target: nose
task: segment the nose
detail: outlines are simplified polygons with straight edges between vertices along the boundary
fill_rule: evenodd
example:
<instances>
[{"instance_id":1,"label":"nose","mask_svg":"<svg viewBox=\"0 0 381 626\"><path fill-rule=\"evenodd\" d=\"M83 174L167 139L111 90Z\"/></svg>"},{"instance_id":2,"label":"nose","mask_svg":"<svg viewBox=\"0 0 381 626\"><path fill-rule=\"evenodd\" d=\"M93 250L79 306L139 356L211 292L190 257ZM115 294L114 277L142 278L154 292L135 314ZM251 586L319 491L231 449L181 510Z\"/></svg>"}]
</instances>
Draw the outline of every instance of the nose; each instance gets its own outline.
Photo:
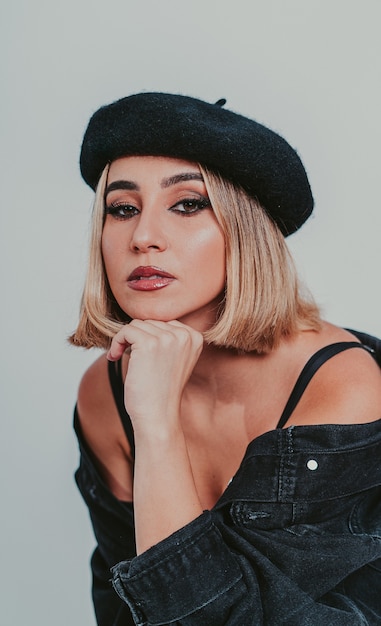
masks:
<instances>
[{"instance_id":1,"label":"nose","mask_svg":"<svg viewBox=\"0 0 381 626\"><path fill-rule=\"evenodd\" d=\"M135 252L147 252L153 250L161 251L166 249L167 245L166 237L163 228L157 215L154 216L148 211L143 210L138 219L134 230L132 236L130 244L131 250Z\"/></svg>"}]
</instances>

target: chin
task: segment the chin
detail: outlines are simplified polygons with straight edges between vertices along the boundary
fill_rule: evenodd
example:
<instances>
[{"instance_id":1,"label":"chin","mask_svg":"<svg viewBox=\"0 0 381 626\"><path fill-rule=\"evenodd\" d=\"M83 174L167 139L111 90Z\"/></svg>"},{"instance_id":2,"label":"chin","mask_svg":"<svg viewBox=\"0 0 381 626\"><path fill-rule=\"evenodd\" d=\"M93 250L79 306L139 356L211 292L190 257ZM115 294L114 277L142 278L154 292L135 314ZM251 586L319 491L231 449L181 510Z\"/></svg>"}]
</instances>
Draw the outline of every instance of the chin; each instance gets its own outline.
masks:
<instances>
[{"instance_id":1,"label":"chin","mask_svg":"<svg viewBox=\"0 0 381 626\"><path fill-rule=\"evenodd\" d=\"M167 322L177 319L181 316L181 313L174 311L160 311L156 306L154 310L147 308L137 308L132 311L130 310L126 311L127 314L131 319L148 320Z\"/></svg>"},{"instance_id":2,"label":"chin","mask_svg":"<svg viewBox=\"0 0 381 626\"><path fill-rule=\"evenodd\" d=\"M129 306L124 309L127 315L132 319L147 320L151 320L163 322L168 322L176 320L202 333L210 329L216 323L217 305L210 307L209 302L207 306L199 308L195 310L191 309L164 306L162 307L155 305L154 307L151 302L151 306Z\"/></svg>"}]
</instances>

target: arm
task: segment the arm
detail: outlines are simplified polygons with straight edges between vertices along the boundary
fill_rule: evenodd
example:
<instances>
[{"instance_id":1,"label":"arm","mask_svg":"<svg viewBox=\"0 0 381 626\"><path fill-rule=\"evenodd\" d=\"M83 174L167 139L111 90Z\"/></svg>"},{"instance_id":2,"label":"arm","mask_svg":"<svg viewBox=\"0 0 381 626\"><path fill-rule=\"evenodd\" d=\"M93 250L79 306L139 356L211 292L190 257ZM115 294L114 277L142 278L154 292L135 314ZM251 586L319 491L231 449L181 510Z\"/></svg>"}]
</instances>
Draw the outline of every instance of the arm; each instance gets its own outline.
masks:
<instances>
[{"instance_id":1,"label":"arm","mask_svg":"<svg viewBox=\"0 0 381 626\"><path fill-rule=\"evenodd\" d=\"M142 322L135 320L117 334L110 349L109 358L114 359L120 358L127 346L131 346L127 377L125 383L125 395L126 407L133 423L135 439L134 502L137 551L138 555L199 516L202 510L196 489L180 419L180 408L182 393L202 349L202 335L178 322Z\"/></svg>"},{"instance_id":2,"label":"arm","mask_svg":"<svg viewBox=\"0 0 381 626\"><path fill-rule=\"evenodd\" d=\"M127 511L121 509L119 515L115 516L113 511L126 505L112 496L124 500L132 500L132 466L131 451L124 447L125 437L110 393L105 358L101 357L88 370L82 380L79 391L75 425L81 448L81 465L76 475L77 482L89 509L98 546L92 558L93 586L93 599L98 623L106 626L113 624L120 612L122 623L131 615L128 606L120 600L111 585L110 567L122 559L136 555L134 543L134 525L131 513L132 507ZM179 437L171 438L172 445L167 455L164 451L165 439L162 447L157 446L144 456L138 452L138 459L148 460L152 475L152 466L162 453L169 460L163 471L157 472L159 478L153 485L150 480L145 490L146 466L144 462L135 469L137 493L135 500L139 501L139 489L157 498L152 504L148 498L142 498L143 512L139 515L139 503L137 518L152 520L152 514L161 507L159 489L166 471L177 474L176 484L180 485L190 478L188 492L194 489L193 480L182 434L178 432ZM151 523L142 538L154 544L161 538L163 530L160 525ZM202 512L200 506L196 509L191 505L191 510L181 510L182 515L175 521L175 527L182 526ZM164 530L165 535L174 531L172 525ZM179 483L179 471L183 462L183 474ZM134 436L139 446L143 438ZM201 348L201 339L197 333L198 347ZM173 410L167 413L167 417L176 414ZM148 451L152 438L146 441ZM133 369L131 367L129 380L132 380ZM144 376L150 378L145 367ZM164 429L160 429L160 436L164 435ZM188 332L184 343L188 344ZM152 426L151 435L156 433ZM172 434L172 427L167 432ZM160 537L155 534L158 529ZM155 531L154 537L149 534Z\"/></svg>"},{"instance_id":3,"label":"arm","mask_svg":"<svg viewBox=\"0 0 381 626\"><path fill-rule=\"evenodd\" d=\"M216 514L205 513L190 524L132 561L120 563L112 569L114 588L130 607L136 626L154 626L161 624L180 626L304 626L320 626L325 623L340 626L378 626L381 619L381 606L378 592L381 572L370 565L359 567L361 561L373 562L376 552L369 544L358 551L354 542L341 540L331 535L323 539L320 549L314 543L313 533L300 539L294 547L287 545L287 533L278 532L254 533L251 538L252 546L248 548L245 540L223 524ZM357 571L336 585L332 583L354 567ZM290 562L284 570L277 563L277 559L287 558ZM352 584L347 586L347 578L352 578ZM294 567L298 569L297 575L291 571Z\"/></svg>"}]
</instances>

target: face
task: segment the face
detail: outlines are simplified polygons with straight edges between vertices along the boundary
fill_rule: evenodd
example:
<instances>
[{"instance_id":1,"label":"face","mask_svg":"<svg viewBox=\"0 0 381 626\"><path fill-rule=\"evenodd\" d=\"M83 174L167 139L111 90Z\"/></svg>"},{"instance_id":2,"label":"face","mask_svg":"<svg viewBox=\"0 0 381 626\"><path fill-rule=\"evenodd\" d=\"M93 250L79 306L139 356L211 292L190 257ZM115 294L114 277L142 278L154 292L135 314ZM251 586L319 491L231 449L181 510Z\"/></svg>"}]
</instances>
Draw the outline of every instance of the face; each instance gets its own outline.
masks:
<instances>
[{"instance_id":1,"label":"face","mask_svg":"<svg viewBox=\"0 0 381 626\"><path fill-rule=\"evenodd\" d=\"M102 252L110 287L120 307L130 318L169 321L176 319L190 325L200 331L205 331L215 322L217 309L223 296L225 281L225 242L219 225L210 204L200 170L197 165L186 161L161 157L126 157L114 161L110 166L105 195L106 217L102 237Z\"/></svg>"}]
</instances>

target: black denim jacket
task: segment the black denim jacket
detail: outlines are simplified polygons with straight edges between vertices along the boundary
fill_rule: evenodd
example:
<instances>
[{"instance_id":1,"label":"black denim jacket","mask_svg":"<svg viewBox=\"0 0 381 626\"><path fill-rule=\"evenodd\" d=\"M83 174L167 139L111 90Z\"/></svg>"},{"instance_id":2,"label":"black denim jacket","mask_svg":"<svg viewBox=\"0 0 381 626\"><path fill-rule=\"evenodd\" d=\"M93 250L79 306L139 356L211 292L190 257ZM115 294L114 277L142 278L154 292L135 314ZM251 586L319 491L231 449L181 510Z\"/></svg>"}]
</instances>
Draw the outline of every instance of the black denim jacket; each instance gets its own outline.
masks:
<instances>
[{"instance_id":1,"label":"black denim jacket","mask_svg":"<svg viewBox=\"0 0 381 626\"><path fill-rule=\"evenodd\" d=\"M76 413L75 426L80 445L81 461L76 474L77 483L89 510L98 545L92 557L94 603L98 626L157 626L162 625L191 626L355 626L381 624L381 420L369 424L301 426L269 431L249 444L241 466L215 507L137 557L134 544L133 505L116 500L100 478L81 434ZM379 352L381 344L372 342Z\"/></svg>"}]
</instances>

